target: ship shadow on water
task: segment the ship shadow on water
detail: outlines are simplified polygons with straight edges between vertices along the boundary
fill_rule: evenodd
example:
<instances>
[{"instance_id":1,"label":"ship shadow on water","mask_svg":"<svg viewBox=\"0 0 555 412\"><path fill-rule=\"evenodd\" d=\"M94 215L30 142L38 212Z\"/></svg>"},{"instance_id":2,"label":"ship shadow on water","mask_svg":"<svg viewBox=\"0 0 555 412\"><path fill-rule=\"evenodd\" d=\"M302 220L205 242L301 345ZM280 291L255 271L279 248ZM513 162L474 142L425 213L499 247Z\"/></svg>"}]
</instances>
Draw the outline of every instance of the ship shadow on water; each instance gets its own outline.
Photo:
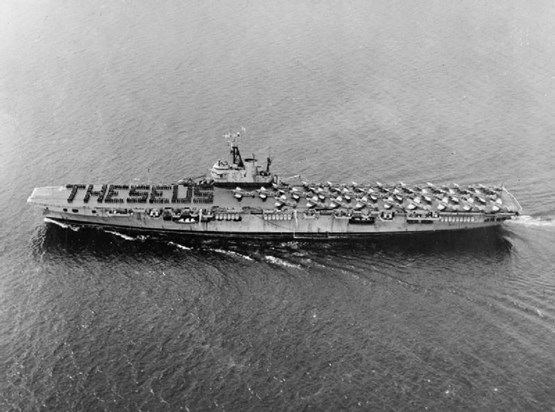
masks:
<instances>
[{"instance_id":1,"label":"ship shadow on water","mask_svg":"<svg viewBox=\"0 0 555 412\"><path fill-rule=\"evenodd\" d=\"M91 227L63 227L48 222L37 230L32 241L34 254L65 255L90 254L100 257L128 256L155 257L161 258L183 256L183 252L200 254L215 250L241 254L246 257L261 256L270 253L285 257L301 253L306 256L327 256L340 255L344 257L354 256L358 257L379 254L408 256L413 255L428 255L437 257L443 255L447 257L466 255L478 256L494 256L501 258L510 254L513 247L511 240L512 233L500 227L458 231L396 235L385 235L368 238L341 240L290 240L210 239L162 234L148 234Z\"/></svg>"}]
</instances>

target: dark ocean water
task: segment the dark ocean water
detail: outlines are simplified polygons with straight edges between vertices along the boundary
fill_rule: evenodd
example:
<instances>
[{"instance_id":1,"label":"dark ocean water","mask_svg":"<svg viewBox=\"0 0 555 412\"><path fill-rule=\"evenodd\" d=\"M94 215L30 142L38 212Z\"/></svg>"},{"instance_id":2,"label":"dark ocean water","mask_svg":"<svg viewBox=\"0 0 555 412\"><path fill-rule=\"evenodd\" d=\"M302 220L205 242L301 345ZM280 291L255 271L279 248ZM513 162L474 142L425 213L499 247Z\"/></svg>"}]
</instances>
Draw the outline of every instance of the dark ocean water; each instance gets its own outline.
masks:
<instances>
[{"instance_id":1,"label":"dark ocean water","mask_svg":"<svg viewBox=\"0 0 555 412\"><path fill-rule=\"evenodd\" d=\"M548 1L429 1L425 2L247 1L45 1L25 2L9 0L0 4L0 411L399 410L555 410L555 23L555 3ZM498 230L432 236L335 243L236 241L205 241L61 227L47 223L25 202L33 187L72 182L167 182L204 173L227 150L221 134L244 127L243 151L274 156L274 169L287 176L300 173L310 180L505 184L520 200L526 215Z\"/></svg>"}]
</instances>

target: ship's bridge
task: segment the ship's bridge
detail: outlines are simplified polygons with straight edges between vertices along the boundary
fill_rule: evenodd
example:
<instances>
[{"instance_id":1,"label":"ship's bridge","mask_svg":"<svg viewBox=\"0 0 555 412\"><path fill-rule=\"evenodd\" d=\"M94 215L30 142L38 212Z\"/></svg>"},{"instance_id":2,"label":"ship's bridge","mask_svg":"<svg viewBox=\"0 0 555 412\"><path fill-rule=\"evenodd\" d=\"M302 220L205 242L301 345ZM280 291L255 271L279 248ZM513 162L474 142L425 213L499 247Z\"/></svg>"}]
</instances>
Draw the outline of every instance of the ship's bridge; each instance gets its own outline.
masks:
<instances>
[{"instance_id":1,"label":"ship's bridge","mask_svg":"<svg viewBox=\"0 0 555 412\"><path fill-rule=\"evenodd\" d=\"M257 159L253 156L252 158L242 159L237 143L233 141L230 144L230 153L232 158L231 162L219 159L210 170L210 175L216 184L227 185L269 185L273 180L273 176L269 170L271 161L268 157L268 163L265 171L257 164Z\"/></svg>"}]
</instances>

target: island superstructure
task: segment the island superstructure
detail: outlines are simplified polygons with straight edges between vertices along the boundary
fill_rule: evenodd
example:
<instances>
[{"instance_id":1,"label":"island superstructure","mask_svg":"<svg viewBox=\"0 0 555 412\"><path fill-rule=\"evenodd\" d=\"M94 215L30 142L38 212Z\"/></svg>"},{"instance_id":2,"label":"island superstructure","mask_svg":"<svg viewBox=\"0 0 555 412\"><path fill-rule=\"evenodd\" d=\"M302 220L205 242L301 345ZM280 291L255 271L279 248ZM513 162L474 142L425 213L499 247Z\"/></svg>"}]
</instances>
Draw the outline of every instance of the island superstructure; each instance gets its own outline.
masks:
<instances>
[{"instance_id":1,"label":"island superstructure","mask_svg":"<svg viewBox=\"0 0 555 412\"><path fill-rule=\"evenodd\" d=\"M263 238L343 238L368 237L380 234L394 234L473 229L495 226L520 214L522 208L514 196L502 186L435 184L411 185L400 182L393 184L356 184L315 183L306 181L284 181L270 171L271 159L267 158L265 167L258 165L256 157L242 159L235 137L228 135L230 147L230 159L217 161L210 170L209 175L201 179L185 179L169 184L129 184L85 183L35 188L28 199L29 203L42 209L43 215L49 219L68 224L88 225L136 231L176 233L191 236Z\"/></svg>"}]
</instances>

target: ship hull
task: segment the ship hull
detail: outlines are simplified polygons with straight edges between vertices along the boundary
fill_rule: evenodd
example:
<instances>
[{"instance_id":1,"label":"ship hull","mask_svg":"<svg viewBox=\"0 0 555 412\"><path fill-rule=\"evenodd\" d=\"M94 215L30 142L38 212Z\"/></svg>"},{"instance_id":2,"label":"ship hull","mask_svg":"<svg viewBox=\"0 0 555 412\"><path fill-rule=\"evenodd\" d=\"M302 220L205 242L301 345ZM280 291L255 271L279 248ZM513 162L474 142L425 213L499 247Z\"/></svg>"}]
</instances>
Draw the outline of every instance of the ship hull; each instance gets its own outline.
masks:
<instances>
[{"instance_id":1,"label":"ship hull","mask_svg":"<svg viewBox=\"0 0 555 412\"><path fill-rule=\"evenodd\" d=\"M217 220L206 222L182 223L176 223L172 221L156 220L143 216L138 215L117 217L104 217L75 215L64 213L46 213L44 217L63 224L94 227L140 233L155 233L172 234L187 237L275 239L345 239L368 238L384 236L422 234L456 231L467 231L501 226L502 220L494 221L454 221L437 221L425 224L407 224L402 215L392 221L378 221L368 225L354 224L345 219L338 219L331 215L305 219L301 217L278 220L269 219L259 215L243 215L240 221L232 220Z\"/></svg>"},{"instance_id":2,"label":"ship hull","mask_svg":"<svg viewBox=\"0 0 555 412\"><path fill-rule=\"evenodd\" d=\"M385 235L471 230L499 225L520 213L520 206L514 197L504 189L489 190L489 195L470 195L467 189L458 188L461 198L448 203L443 202L443 193L432 198L423 190L420 200L412 193L402 196L399 188L378 186L364 189L358 186L350 188L283 186L270 190L233 189L204 184L176 185L119 185L84 184L36 188L28 199L29 203L40 208L45 217L64 223L97 226L144 232L172 233L190 237L344 239L370 237ZM463 211L463 201L467 207Z\"/></svg>"}]
</instances>

